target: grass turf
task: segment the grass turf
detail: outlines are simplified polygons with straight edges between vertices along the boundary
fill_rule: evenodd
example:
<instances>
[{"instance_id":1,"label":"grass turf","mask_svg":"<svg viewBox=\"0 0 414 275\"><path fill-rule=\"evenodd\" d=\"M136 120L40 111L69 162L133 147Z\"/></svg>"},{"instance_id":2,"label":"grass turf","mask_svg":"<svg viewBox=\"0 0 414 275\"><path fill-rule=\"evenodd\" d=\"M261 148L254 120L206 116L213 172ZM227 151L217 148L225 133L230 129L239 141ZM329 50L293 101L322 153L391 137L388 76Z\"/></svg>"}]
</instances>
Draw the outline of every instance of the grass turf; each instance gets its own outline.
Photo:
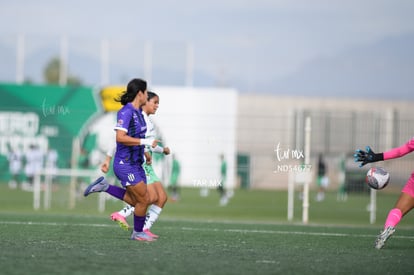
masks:
<instances>
[{"instance_id":1,"label":"grass turf","mask_svg":"<svg viewBox=\"0 0 414 275\"><path fill-rule=\"evenodd\" d=\"M305 274L411 274L414 264L410 257L414 252L414 222L411 213L406 216L384 249L380 250L373 249L373 243L381 227L386 214L397 198L397 194L378 193L378 222L374 225L369 225L369 215L366 208L369 199L367 195L357 194L350 196L347 202L336 202L336 194L328 194L326 201L318 203L311 200L310 215L310 224L304 225L300 223L301 204L297 200L295 221L286 223L286 193L281 191L238 191L227 207L218 207L218 196L214 191L208 198L201 198L196 189L182 189L180 202L167 203L160 219L153 227L153 231L161 236L156 242L146 243L128 240L130 233L122 230L108 218L108 214L122 206L118 201L107 201L105 213L97 213L97 196L79 199L75 209L68 210L64 200L54 200L60 197L56 190L51 210L32 210L32 193L10 189L0 185L0 257L2 274Z\"/></svg>"}]
</instances>

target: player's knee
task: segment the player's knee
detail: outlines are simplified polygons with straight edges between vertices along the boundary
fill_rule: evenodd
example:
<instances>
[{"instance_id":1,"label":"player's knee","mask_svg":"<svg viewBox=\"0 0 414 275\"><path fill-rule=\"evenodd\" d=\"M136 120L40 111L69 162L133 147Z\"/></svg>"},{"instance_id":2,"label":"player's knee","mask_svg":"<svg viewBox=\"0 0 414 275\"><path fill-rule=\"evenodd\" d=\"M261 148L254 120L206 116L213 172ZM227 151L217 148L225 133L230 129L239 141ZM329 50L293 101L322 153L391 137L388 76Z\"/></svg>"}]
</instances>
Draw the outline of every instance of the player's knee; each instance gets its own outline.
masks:
<instances>
[{"instance_id":1,"label":"player's knee","mask_svg":"<svg viewBox=\"0 0 414 275\"><path fill-rule=\"evenodd\" d=\"M164 206L168 199L168 195L164 192L162 192L159 194L158 203L163 206Z\"/></svg>"},{"instance_id":2,"label":"player's knee","mask_svg":"<svg viewBox=\"0 0 414 275\"><path fill-rule=\"evenodd\" d=\"M146 205L147 206L151 204L151 201L149 196L146 196L142 197L142 198L140 202L142 205Z\"/></svg>"},{"instance_id":3,"label":"player's knee","mask_svg":"<svg viewBox=\"0 0 414 275\"><path fill-rule=\"evenodd\" d=\"M149 199L149 203L151 204L157 202L158 201L158 197L156 193L154 194L152 194Z\"/></svg>"}]
</instances>

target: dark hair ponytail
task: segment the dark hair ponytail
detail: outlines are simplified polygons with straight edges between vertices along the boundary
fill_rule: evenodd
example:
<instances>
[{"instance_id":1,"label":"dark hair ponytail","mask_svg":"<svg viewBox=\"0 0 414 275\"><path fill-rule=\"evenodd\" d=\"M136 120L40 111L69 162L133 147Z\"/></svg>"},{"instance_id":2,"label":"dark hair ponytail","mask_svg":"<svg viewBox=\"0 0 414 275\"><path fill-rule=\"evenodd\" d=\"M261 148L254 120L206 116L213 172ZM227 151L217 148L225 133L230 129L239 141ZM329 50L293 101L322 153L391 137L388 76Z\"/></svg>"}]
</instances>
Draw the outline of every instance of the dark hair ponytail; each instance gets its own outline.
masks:
<instances>
[{"instance_id":1,"label":"dark hair ponytail","mask_svg":"<svg viewBox=\"0 0 414 275\"><path fill-rule=\"evenodd\" d=\"M138 93L139 92L144 92L147 88L147 84L145 80L135 78L130 81L127 86L127 90L123 92L123 94L115 101L121 102L122 105L126 105L127 103L132 102Z\"/></svg>"}]
</instances>

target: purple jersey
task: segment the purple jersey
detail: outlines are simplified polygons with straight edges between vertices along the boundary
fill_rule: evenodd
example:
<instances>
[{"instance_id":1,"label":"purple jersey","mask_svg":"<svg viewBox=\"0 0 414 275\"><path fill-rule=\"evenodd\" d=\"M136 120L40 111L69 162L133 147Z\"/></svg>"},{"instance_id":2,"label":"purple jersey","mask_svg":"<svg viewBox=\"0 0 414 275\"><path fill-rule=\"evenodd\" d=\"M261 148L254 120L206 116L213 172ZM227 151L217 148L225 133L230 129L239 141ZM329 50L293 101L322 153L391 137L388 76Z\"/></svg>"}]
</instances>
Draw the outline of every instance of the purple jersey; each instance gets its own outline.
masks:
<instances>
[{"instance_id":1,"label":"purple jersey","mask_svg":"<svg viewBox=\"0 0 414 275\"><path fill-rule=\"evenodd\" d=\"M136 138L144 139L147 127L141 109L135 109L131 103L128 103L119 110L117 114L117 123L114 129L124 131L128 134L126 135ZM114 159L114 163L128 163L133 165L137 164L141 165L144 161L144 145L131 146L127 146L121 143L117 142L117 146L115 155Z\"/></svg>"}]
</instances>

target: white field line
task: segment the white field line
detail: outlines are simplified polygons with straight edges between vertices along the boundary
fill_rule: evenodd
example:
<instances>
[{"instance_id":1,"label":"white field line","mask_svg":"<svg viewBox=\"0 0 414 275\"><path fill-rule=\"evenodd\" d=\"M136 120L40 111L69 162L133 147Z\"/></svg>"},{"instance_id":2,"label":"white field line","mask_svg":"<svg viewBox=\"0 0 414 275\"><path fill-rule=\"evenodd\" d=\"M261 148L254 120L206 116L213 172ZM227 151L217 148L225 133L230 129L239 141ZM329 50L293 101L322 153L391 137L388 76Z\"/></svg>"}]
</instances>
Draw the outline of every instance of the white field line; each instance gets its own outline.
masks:
<instances>
[{"instance_id":1,"label":"white field line","mask_svg":"<svg viewBox=\"0 0 414 275\"><path fill-rule=\"evenodd\" d=\"M339 237L353 237L372 238L374 235L357 234L337 233L315 232L293 231L266 230L257 230L235 229L221 229L207 228L205 229L199 228L183 227L182 230L195 231L208 231L221 232L219 231L226 232L241 233L264 234L275 234L298 235L320 236ZM392 238L410 239L414 239L414 236L397 236L394 234Z\"/></svg>"},{"instance_id":2,"label":"white field line","mask_svg":"<svg viewBox=\"0 0 414 275\"><path fill-rule=\"evenodd\" d=\"M315 232L295 231L267 230L263 230L241 229L229 229L207 228L181 227L180 229L184 231L193 231L216 232L243 233L244 234L274 234L297 235L319 236L326 237L349 237L372 238L374 235L359 234L337 233ZM0 225L18 225L59 226L69 226L92 227L112 227L117 226L114 224L104 224L82 223L73 223L44 222L36 222L4 221L0 221ZM407 239L414 239L414 236L403 236L394 234L392 238ZM169 227L162 226L165 229L176 229L176 227L167 226Z\"/></svg>"}]
</instances>

